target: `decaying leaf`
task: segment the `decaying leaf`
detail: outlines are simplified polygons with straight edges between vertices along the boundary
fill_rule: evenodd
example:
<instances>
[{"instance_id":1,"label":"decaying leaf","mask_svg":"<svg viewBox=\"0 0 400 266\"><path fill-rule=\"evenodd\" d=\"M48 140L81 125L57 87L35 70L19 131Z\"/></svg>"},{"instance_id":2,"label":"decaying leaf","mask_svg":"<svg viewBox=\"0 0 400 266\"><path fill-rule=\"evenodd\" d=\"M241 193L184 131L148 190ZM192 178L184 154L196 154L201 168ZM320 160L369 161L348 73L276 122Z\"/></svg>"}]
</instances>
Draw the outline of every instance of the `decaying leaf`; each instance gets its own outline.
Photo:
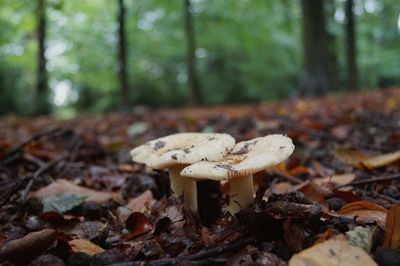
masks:
<instances>
[{"instance_id":1,"label":"decaying leaf","mask_svg":"<svg viewBox=\"0 0 400 266\"><path fill-rule=\"evenodd\" d=\"M334 184L336 186L341 186L346 185L352 182L355 178L355 174L342 174L340 175L335 175L329 176L322 178L317 178L313 179L313 182L317 185L322 185L330 183Z\"/></svg>"},{"instance_id":2,"label":"decaying leaf","mask_svg":"<svg viewBox=\"0 0 400 266\"><path fill-rule=\"evenodd\" d=\"M362 164L368 168L369 169L373 169L383 167L391 164L396 162L396 161L400 160L400 151L395 152L391 153L375 156L362 161Z\"/></svg>"},{"instance_id":3,"label":"decaying leaf","mask_svg":"<svg viewBox=\"0 0 400 266\"><path fill-rule=\"evenodd\" d=\"M68 243L73 251L75 252L79 252L87 254L87 255L91 256L104 252L104 249L100 247L88 240L84 239L73 239L75 240L68 241Z\"/></svg>"},{"instance_id":4,"label":"decaying leaf","mask_svg":"<svg viewBox=\"0 0 400 266\"><path fill-rule=\"evenodd\" d=\"M130 215L125 222L126 226L126 227L129 231L129 233L124 236L127 239L132 239L149 231L153 229L153 225L151 221L143 214L139 212L135 212L131 214Z\"/></svg>"},{"instance_id":5,"label":"decaying leaf","mask_svg":"<svg viewBox=\"0 0 400 266\"><path fill-rule=\"evenodd\" d=\"M84 202L87 197L86 196L66 195L61 195L59 196L51 196L45 197L42 199L43 207L43 211L46 212L51 211L55 211L60 213L64 213L67 212L80 205Z\"/></svg>"},{"instance_id":6,"label":"decaying leaf","mask_svg":"<svg viewBox=\"0 0 400 266\"><path fill-rule=\"evenodd\" d=\"M371 223L376 222L378 225L383 226L385 225L387 210L379 205L372 203L368 201L357 201L344 205L338 212L338 214L344 216L351 218L355 218L357 222L358 221L364 223Z\"/></svg>"},{"instance_id":7,"label":"decaying leaf","mask_svg":"<svg viewBox=\"0 0 400 266\"><path fill-rule=\"evenodd\" d=\"M346 235L350 244L357 247L361 248L367 252L369 252L371 248L372 244L373 236L376 227L366 227L358 226L351 230L347 232L346 231Z\"/></svg>"},{"instance_id":8,"label":"decaying leaf","mask_svg":"<svg viewBox=\"0 0 400 266\"><path fill-rule=\"evenodd\" d=\"M346 163L347 163L356 167L362 167L362 162L367 159L369 157L362 153L357 151L351 150L344 148L340 148L335 150L335 156L339 159Z\"/></svg>"},{"instance_id":9,"label":"decaying leaf","mask_svg":"<svg viewBox=\"0 0 400 266\"><path fill-rule=\"evenodd\" d=\"M389 247L395 249L399 248L400 244L400 205L393 205L389 210L387 216L386 222L384 239L383 246L385 247Z\"/></svg>"},{"instance_id":10,"label":"decaying leaf","mask_svg":"<svg viewBox=\"0 0 400 266\"><path fill-rule=\"evenodd\" d=\"M350 245L347 241L343 239L339 239L335 238L326 241L315 245L295 255L291 258L289 262L289 266L350 266L377 266L373 259L363 250L361 248Z\"/></svg>"},{"instance_id":11,"label":"decaying leaf","mask_svg":"<svg viewBox=\"0 0 400 266\"><path fill-rule=\"evenodd\" d=\"M133 212L143 212L150 206L153 201L153 195L151 191L149 190L147 190L145 191L137 197L130 200L126 206L129 209Z\"/></svg>"},{"instance_id":12,"label":"decaying leaf","mask_svg":"<svg viewBox=\"0 0 400 266\"><path fill-rule=\"evenodd\" d=\"M400 160L400 151L395 152L391 153L374 156L368 156L358 151L351 150L342 148L343 149L336 149L335 152L336 157L345 162L356 167L360 168L365 167L369 169L373 169L383 167L391 164L396 162L396 161Z\"/></svg>"},{"instance_id":13,"label":"decaying leaf","mask_svg":"<svg viewBox=\"0 0 400 266\"><path fill-rule=\"evenodd\" d=\"M44 229L44 230L37 232L30 233L23 237L19 239L13 240L5 244L0 251L0 262L8 260L19 261L23 260L27 260L42 253L50 247L55 240L57 236L56 230L50 229Z\"/></svg>"},{"instance_id":14,"label":"decaying leaf","mask_svg":"<svg viewBox=\"0 0 400 266\"><path fill-rule=\"evenodd\" d=\"M98 203L102 203L107 201L113 198L113 194L108 192L103 192L94 190L79 186L67 180L63 179L60 179L39 190L32 193L33 196L38 197L52 196L65 195L75 195L79 197L86 197L86 201L92 201Z\"/></svg>"}]
</instances>

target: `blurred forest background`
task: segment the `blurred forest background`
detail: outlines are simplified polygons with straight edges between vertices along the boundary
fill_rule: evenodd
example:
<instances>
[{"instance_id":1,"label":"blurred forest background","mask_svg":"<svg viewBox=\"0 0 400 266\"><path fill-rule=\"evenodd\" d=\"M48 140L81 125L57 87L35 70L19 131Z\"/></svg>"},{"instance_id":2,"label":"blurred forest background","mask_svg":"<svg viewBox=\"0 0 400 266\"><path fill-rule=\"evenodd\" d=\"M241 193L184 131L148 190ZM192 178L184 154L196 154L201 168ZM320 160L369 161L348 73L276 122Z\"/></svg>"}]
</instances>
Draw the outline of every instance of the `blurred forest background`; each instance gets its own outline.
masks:
<instances>
[{"instance_id":1,"label":"blurred forest background","mask_svg":"<svg viewBox=\"0 0 400 266\"><path fill-rule=\"evenodd\" d=\"M373 89L400 85L400 0L196 0L13 0L0 0L0 114L14 113L24 115L55 113L59 115L70 116L85 112L95 112L130 108L137 105L170 106L205 104L209 105L276 100L299 96L313 96L328 93L339 93L359 89Z\"/></svg>"}]
</instances>

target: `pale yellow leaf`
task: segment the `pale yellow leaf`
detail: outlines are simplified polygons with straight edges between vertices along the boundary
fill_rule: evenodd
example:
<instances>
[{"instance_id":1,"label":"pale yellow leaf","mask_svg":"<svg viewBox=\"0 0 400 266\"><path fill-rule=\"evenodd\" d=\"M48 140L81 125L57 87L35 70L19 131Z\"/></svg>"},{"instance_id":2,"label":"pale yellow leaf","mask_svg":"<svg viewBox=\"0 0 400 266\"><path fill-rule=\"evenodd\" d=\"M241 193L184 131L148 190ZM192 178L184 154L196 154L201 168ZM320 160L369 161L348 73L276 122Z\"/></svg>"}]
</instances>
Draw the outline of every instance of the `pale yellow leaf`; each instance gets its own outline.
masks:
<instances>
[{"instance_id":1,"label":"pale yellow leaf","mask_svg":"<svg viewBox=\"0 0 400 266\"><path fill-rule=\"evenodd\" d=\"M342 239L331 239L315 245L294 255L289 262L289 266L377 266L374 260L363 250L361 248L350 245L346 240Z\"/></svg>"},{"instance_id":2,"label":"pale yellow leaf","mask_svg":"<svg viewBox=\"0 0 400 266\"><path fill-rule=\"evenodd\" d=\"M68 243L73 251L76 252L84 253L91 256L104 252L104 249L100 247L88 240L84 239L73 239L75 240L68 241Z\"/></svg>"},{"instance_id":3,"label":"pale yellow leaf","mask_svg":"<svg viewBox=\"0 0 400 266\"><path fill-rule=\"evenodd\" d=\"M334 175L321 178L317 178L313 179L313 182L317 185L322 185L326 184L331 183L337 186L347 185L348 184L352 182L355 178L355 174L343 174L339 175Z\"/></svg>"},{"instance_id":4,"label":"pale yellow leaf","mask_svg":"<svg viewBox=\"0 0 400 266\"><path fill-rule=\"evenodd\" d=\"M400 160L400 151L395 152L391 153L375 156L362 161L362 164L368 168L369 169L371 169L383 167L391 164L396 162L396 161Z\"/></svg>"}]
</instances>

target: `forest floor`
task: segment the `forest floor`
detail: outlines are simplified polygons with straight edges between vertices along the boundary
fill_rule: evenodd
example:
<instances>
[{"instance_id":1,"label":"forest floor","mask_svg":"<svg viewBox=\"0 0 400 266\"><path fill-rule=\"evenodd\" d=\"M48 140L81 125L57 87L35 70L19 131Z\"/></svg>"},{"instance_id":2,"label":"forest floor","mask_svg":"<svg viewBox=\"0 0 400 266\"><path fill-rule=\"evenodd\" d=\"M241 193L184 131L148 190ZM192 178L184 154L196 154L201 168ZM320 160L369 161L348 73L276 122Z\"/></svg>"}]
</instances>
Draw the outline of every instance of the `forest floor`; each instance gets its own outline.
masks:
<instances>
[{"instance_id":1,"label":"forest floor","mask_svg":"<svg viewBox=\"0 0 400 266\"><path fill-rule=\"evenodd\" d=\"M288 102L206 108L164 109L153 111L139 106L130 114L112 114L82 117L71 120L58 120L50 117L20 118L12 116L0 119L0 265L142 265L144 261L149 265L287 265L328 265L395 265L400 265L399 245L400 240L400 122L400 88L306 100L299 99ZM296 147L295 152L288 161L256 175L254 180L257 192L253 205L234 216L224 213L226 184L216 189L213 183L198 183L199 197L199 216L183 210L181 204L169 196L169 184L167 172L154 171L139 164L132 163L129 154L130 149L144 142L173 133L186 131L229 133L239 141L275 133L285 134L292 138Z\"/></svg>"}]
</instances>

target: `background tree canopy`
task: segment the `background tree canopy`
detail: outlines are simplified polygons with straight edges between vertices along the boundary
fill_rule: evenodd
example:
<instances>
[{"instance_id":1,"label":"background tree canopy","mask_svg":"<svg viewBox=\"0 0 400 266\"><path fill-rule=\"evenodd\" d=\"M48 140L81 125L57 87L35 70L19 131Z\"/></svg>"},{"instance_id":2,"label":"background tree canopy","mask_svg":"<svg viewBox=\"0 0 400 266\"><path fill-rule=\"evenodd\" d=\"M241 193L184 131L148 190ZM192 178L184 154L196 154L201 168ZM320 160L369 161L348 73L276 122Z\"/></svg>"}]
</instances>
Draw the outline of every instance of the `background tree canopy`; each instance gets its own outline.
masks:
<instances>
[{"instance_id":1,"label":"background tree canopy","mask_svg":"<svg viewBox=\"0 0 400 266\"><path fill-rule=\"evenodd\" d=\"M37 81L41 74L38 70L38 30L40 2L42 2L45 16L45 69L49 92L49 100L55 112L102 111L120 108L120 77L118 73L121 69L119 48L121 43L119 30L121 26L120 11L125 11L124 24L126 54L127 92L123 97L130 106L141 104L157 106L164 105L184 105L189 103L188 96L188 65L193 64L197 87L205 104L218 104L281 99L301 94L299 80L304 64L304 55L312 57L313 49L321 45L311 42L311 56L304 50L304 36L306 21L313 22L309 17L319 11L305 12L307 1L275 0L222 1L200 0L185 1L135 0L116 1L96 0L75 1L67 0L10 1L0 0L0 114L10 113L29 114L34 112L37 101ZM358 88L388 87L400 84L400 2L395 0L355 0L351 9L355 24L356 55ZM346 21L346 8L350 1L321 1L324 14L328 59L330 71L335 78L329 90L340 91L351 89L347 83L349 70L346 66ZM193 58L187 53L188 42L192 39L194 43ZM192 25L192 36L185 26L189 23L185 16L190 16Z\"/></svg>"}]
</instances>

